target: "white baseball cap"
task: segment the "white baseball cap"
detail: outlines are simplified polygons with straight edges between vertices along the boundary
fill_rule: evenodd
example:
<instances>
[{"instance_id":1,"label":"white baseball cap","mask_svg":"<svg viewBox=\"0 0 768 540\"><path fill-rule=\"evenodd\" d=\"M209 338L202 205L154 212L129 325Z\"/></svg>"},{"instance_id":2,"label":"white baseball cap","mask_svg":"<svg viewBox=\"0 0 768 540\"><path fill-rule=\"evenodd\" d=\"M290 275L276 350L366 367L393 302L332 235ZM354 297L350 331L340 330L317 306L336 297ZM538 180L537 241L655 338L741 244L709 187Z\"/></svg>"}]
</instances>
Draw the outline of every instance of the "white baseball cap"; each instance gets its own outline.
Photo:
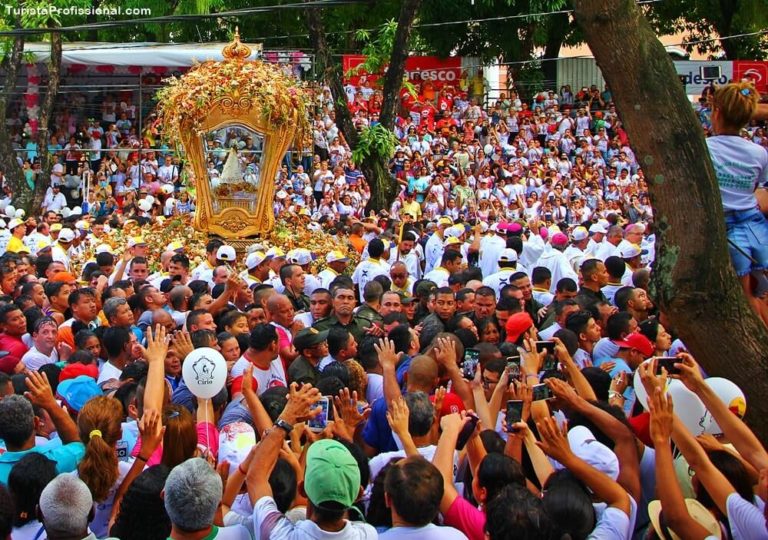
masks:
<instances>
[{"instance_id":1,"label":"white baseball cap","mask_svg":"<svg viewBox=\"0 0 768 540\"><path fill-rule=\"evenodd\" d=\"M266 257L264 253L260 251L256 251L249 254L246 259L246 266L248 269L252 269L256 267L264 261Z\"/></svg>"},{"instance_id":2,"label":"white baseball cap","mask_svg":"<svg viewBox=\"0 0 768 540\"><path fill-rule=\"evenodd\" d=\"M140 236L135 236L130 238L129 238L127 246L130 248L134 247L138 245L145 245L147 242Z\"/></svg>"},{"instance_id":3,"label":"white baseball cap","mask_svg":"<svg viewBox=\"0 0 768 540\"><path fill-rule=\"evenodd\" d=\"M13 231L12 230L21 225L25 225L23 221L17 218L12 218L8 225L9 230Z\"/></svg>"},{"instance_id":4,"label":"white baseball cap","mask_svg":"<svg viewBox=\"0 0 768 540\"><path fill-rule=\"evenodd\" d=\"M639 245L629 242L623 239L618 246L618 249L622 258L625 259L630 259L639 255L643 254L647 254L647 250L643 250Z\"/></svg>"},{"instance_id":5,"label":"white baseball cap","mask_svg":"<svg viewBox=\"0 0 768 540\"><path fill-rule=\"evenodd\" d=\"M619 471L619 462L615 453L602 443L598 441L590 430L583 426L576 426L568 431L568 439L571 449L575 455L599 471L605 474L615 481L618 477Z\"/></svg>"},{"instance_id":6,"label":"white baseball cap","mask_svg":"<svg viewBox=\"0 0 768 540\"><path fill-rule=\"evenodd\" d=\"M598 222L599 223L595 223L590 226L588 232L592 234L603 233L601 234L606 234L607 230L602 224Z\"/></svg>"},{"instance_id":7,"label":"white baseball cap","mask_svg":"<svg viewBox=\"0 0 768 540\"><path fill-rule=\"evenodd\" d=\"M584 227L580 226L575 228L572 232L571 236L574 241L581 241L588 238L589 234L588 230Z\"/></svg>"},{"instance_id":8,"label":"white baseball cap","mask_svg":"<svg viewBox=\"0 0 768 540\"><path fill-rule=\"evenodd\" d=\"M101 244L96 247L95 252L97 254L103 253L107 253L114 254L113 250L111 246L107 244Z\"/></svg>"},{"instance_id":9,"label":"white baseball cap","mask_svg":"<svg viewBox=\"0 0 768 540\"><path fill-rule=\"evenodd\" d=\"M350 260L345 254L338 250L333 250L327 254L325 258L327 263L336 262L346 262Z\"/></svg>"},{"instance_id":10,"label":"white baseball cap","mask_svg":"<svg viewBox=\"0 0 768 540\"><path fill-rule=\"evenodd\" d=\"M312 263L313 258L312 254L308 249L298 248L288 253L287 257L290 262L301 266Z\"/></svg>"},{"instance_id":11,"label":"white baseball cap","mask_svg":"<svg viewBox=\"0 0 768 540\"><path fill-rule=\"evenodd\" d=\"M236 254L235 249L231 246L227 245L223 245L218 248L216 254L216 258L223 261L230 262L234 262L236 259Z\"/></svg>"},{"instance_id":12,"label":"white baseball cap","mask_svg":"<svg viewBox=\"0 0 768 540\"><path fill-rule=\"evenodd\" d=\"M507 249L502 250L498 257L497 262L518 262L518 256L516 250L509 248L505 248Z\"/></svg>"},{"instance_id":13,"label":"white baseball cap","mask_svg":"<svg viewBox=\"0 0 768 540\"><path fill-rule=\"evenodd\" d=\"M285 258L285 254L281 248L277 247L270 247L265 254L265 260L269 260L273 258Z\"/></svg>"},{"instance_id":14,"label":"white baseball cap","mask_svg":"<svg viewBox=\"0 0 768 540\"><path fill-rule=\"evenodd\" d=\"M76 236L73 230L68 228L63 228L60 232L58 237L58 241L66 243L71 242L75 239Z\"/></svg>"}]
</instances>

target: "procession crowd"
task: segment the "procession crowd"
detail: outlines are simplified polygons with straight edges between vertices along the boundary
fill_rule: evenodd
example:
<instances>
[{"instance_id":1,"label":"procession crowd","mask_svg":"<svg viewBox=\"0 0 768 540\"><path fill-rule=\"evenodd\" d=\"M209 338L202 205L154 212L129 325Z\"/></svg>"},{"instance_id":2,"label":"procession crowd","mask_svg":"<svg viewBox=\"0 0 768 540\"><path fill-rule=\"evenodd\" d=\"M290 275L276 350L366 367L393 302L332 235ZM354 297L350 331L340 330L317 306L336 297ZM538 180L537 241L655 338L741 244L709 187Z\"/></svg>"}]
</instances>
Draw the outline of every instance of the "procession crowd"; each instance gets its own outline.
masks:
<instances>
[{"instance_id":1,"label":"procession crowd","mask_svg":"<svg viewBox=\"0 0 768 540\"><path fill-rule=\"evenodd\" d=\"M525 102L513 91L483 107L484 83L478 73L463 92L426 83L402 95L391 172L400 189L390 209L371 216L364 212L371 190L337 127L331 94L323 89L314 98L313 139L303 155L287 155L276 179L275 214L332 237L340 248L322 253L255 241L243 255L221 239L209 239L202 254L181 242L152 246L141 232L162 220L188 221L197 201L194 175L160 142L162 127L153 116L139 129L130 99L111 96L102 101L100 120L78 118L78 102L60 111L51 141L55 162L44 178L20 121L13 125L27 182L50 182L39 216L16 211L10 183L3 180L0 265L0 538L228 539L331 538L516 539L767 539L768 452L743 420L746 400L709 380L648 292L656 241L647 183L606 87L542 93ZM734 266L757 313L765 309L760 290L768 260L765 218L756 209L754 188L768 182L768 137L751 118L758 97L752 86L734 83L716 91L697 106L723 194ZM208 177L220 176L233 146L254 171L259 169L260 143L234 132L210 142ZM364 82L345 89L356 126L377 123L382 94ZM126 243L116 247L109 240L117 230Z\"/></svg>"}]
</instances>

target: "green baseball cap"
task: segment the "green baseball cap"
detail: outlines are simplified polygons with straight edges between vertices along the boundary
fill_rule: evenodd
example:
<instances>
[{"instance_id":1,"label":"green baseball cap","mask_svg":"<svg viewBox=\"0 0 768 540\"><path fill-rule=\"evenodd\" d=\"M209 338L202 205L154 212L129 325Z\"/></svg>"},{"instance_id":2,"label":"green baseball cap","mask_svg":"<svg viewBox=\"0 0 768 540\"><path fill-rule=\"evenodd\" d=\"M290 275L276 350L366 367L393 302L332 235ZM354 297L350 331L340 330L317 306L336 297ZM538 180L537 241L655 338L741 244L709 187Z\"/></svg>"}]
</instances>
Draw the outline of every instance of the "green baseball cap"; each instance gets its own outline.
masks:
<instances>
[{"instance_id":1,"label":"green baseball cap","mask_svg":"<svg viewBox=\"0 0 768 540\"><path fill-rule=\"evenodd\" d=\"M351 507L357 498L360 488L360 472L356 461L347 448L337 441L330 439L325 439L314 443L310 446L306 459L306 467L304 479L304 489L310 501L316 506L322 507L326 503L337 503L346 508Z\"/></svg>"}]
</instances>

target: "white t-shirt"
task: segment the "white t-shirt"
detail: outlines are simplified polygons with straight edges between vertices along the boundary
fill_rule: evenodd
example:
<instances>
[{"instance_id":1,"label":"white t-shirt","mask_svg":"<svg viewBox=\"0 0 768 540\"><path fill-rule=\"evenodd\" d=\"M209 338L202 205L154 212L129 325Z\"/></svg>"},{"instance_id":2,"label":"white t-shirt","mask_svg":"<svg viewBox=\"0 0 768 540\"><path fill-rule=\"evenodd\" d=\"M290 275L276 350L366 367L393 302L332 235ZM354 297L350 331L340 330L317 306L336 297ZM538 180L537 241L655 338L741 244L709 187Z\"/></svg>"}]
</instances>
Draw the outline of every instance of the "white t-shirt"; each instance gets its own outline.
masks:
<instances>
[{"instance_id":1,"label":"white t-shirt","mask_svg":"<svg viewBox=\"0 0 768 540\"><path fill-rule=\"evenodd\" d=\"M632 538L637 510L637 505L630 495L630 513L629 515L616 508L608 507L604 504L593 504L597 517L597 523L594 530L587 536L588 540L628 540Z\"/></svg>"},{"instance_id":2,"label":"white t-shirt","mask_svg":"<svg viewBox=\"0 0 768 540\"><path fill-rule=\"evenodd\" d=\"M33 347L26 353L24 355L21 360L26 368L32 371L38 371L43 366L47 364L58 362L58 354L55 348L53 349L50 355L45 355Z\"/></svg>"},{"instance_id":3,"label":"white t-shirt","mask_svg":"<svg viewBox=\"0 0 768 540\"><path fill-rule=\"evenodd\" d=\"M365 285L379 275L384 275L388 276L389 272L389 268L388 264L378 259L367 259L360 262L353 273L352 278L353 283L358 284L360 300L362 303Z\"/></svg>"},{"instance_id":4,"label":"white t-shirt","mask_svg":"<svg viewBox=\"0 0 768 540\"><path fill-rule=\"evenodd\" d=\"M294 524L283 514L279 511L273 497L263 497L254 504L253 520L254 540L305 540L309 539L320 540L376 540L378 536L377 532L371 525L364 523L347 521L345 527L337 532L328 532L319 528L317 524L310 520L302 520Z\"/></svg>"},{"instance_id":5,"label":"white t-shirt","mask_svg":"<svg viewBox=\"0 0 768 540\"><path fill-rule=\"evenodd\" d=\"M431 523L422 527L394 527L379 535L379 540L396 540L403 539L426 540L463 540L468 539L466 535L453 527L443 526L437 526Z\"/></svg>"},{"instance_id":6,"label":"white t-shirt","mask_svg":"<svg viewBox=\"0 0 768 540\"><path fill-rule=\"evenodd\" d=\"M722 197L723 207L727 211L750 210L756 208L757 202L754 194L755 188L768 182L768 150L739 136L722 135L710 137L706 140Z\"/></svg>"},{"instance_id":7,"label":"white t-shirt","mask_svg":"<svg viewBox=\"0 0 768 540\"><path fill-rule=\"evenodd\" d=\"M123 371L113 365L109 362L105 362L101 367L98 379L97 380L97 384L101 385L104 382L108 381L112 379L119 379Z\"/></svg>"},{"instance_id":8,"label":"white t-shirt","mask_svg":"<svg viewBox=\"0 0 768 540\"><path fill-rule=\"evenodd\" d=\"M253 377L257 384L256 393L260 395L269 388L276 387L288 387L287 380L281 360L278 358L270 362L269 369L264 370L254 365L253 373ZM233 378L241 376L250 363L244 356L241 356L233 366L231 372Z\"/></svg>"}]
</instances>

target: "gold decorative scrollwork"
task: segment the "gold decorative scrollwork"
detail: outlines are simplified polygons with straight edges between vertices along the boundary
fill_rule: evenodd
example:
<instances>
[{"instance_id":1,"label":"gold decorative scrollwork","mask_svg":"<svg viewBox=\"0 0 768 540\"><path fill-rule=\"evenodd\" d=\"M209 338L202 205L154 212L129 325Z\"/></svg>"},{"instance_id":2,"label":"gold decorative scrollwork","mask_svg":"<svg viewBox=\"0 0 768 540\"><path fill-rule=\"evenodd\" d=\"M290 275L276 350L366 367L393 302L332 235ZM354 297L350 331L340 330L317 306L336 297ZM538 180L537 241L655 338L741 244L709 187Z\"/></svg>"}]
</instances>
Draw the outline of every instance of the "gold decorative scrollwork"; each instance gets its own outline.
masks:
<instances>
[{"instance_id":1,"label":"gold decorative scrollwork","mask_svg":"<svg viewBox=\"0 0 768 540\"><path fill-rule=\"evenodd\" d=\"M238 233L242 231L248 227L248 224L240 218L237 218L233 216L223 220L219 221L219 225L225 229L234 233Z\"/></svg>"}]
</instances>

